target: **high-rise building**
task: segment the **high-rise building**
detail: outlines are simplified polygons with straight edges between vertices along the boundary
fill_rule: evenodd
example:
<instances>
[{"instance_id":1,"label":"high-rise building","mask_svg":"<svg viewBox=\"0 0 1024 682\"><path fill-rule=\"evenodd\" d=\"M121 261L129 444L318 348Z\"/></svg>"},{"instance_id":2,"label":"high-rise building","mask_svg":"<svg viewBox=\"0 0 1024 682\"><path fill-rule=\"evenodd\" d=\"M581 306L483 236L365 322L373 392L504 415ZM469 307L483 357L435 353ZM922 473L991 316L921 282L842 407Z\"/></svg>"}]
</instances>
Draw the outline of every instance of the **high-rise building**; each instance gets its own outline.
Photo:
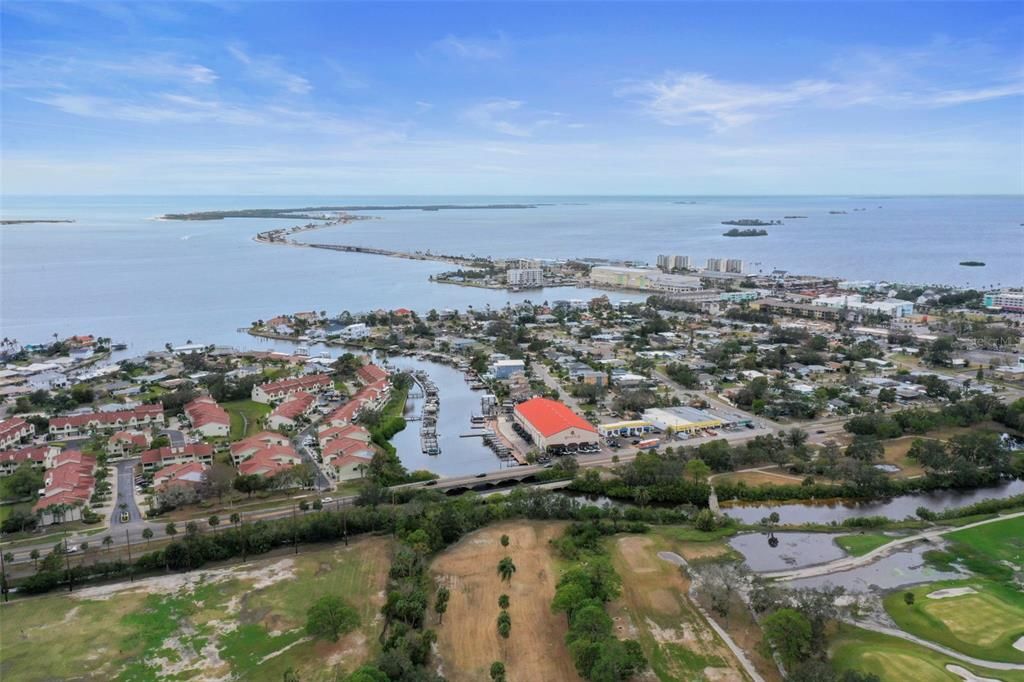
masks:
<instances>
[{"instance_id":1,"label":"high-rise building","mask_svg":"<svg viewBox=\"0 0 1024 682\"><path fill-rule=\"evenodd\" d=\"M673 270L687 270L691 269L691 262L689 256L676 255L672 257L671 264Z\"/></svg>"},{"instance_id":2,"label":"high-rise building","mask_svg":"<svg viewBox=\"0 0 1024 682\"><path fill-rule=\"evenodd\" d=\"M667 272L671 270L671 262L673 257L668 255L657 255L657 267L662 270Z\"/></svg>"},{"instance_id":3,"label":"high-rise building","mask_svg":"<svg viewBox=\"0 0 1024 682\"><path fill-rule=\"evenodd\" d=\"M743 261L739 259L727 259L725 262L725 271L729 273L743 273Z\"/></svg>"},{"instance_id":4,"label":"high-rise building","mask_svg":"<svg viewBox=\"0 0 1024 682\"><path fill-rule=\"evenodd\" d=\"M710 271L717 272L723 272L723 260L719 258L709 258L707 260L706 269Z\"/></svg>"},{"instance_id":5,"label":"high-rise building","mask_svg":"<svg viewBox=\"0 0 1024 682\"><path fill-rule=\"evenodd\" d=\"M513 268L507 270L506 274L508 287L516 288L539 288L543 286L543 272L541 268Z\"/></svg>"}]
</instances>

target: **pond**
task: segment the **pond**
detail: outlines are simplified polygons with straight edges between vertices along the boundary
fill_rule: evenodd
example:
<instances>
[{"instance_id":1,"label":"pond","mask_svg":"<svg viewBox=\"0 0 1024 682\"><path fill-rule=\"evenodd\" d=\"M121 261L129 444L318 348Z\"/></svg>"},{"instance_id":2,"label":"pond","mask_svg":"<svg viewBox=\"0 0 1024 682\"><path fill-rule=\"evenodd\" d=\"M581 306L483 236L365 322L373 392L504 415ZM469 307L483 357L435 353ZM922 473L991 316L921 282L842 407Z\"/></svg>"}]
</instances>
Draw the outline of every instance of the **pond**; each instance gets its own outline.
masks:
<instances>
[{"instance_id":1,"label":"pond","mask_svg":"<svg viewBox=\"0 0 1024 682\"><path fill-rule=\"evenodd\" d=\"M966 577L968 573L957 570L949 571L938 570L927 565L923 557L924 552L942 547L944 543L940 541L931 543L917 543L905 550L895 552L870 564L847 571L826 575L787 581L782 584L794 588L818 588L828 585L844 587L848 592L859 593L892 589L908 585Z\"/></svg>"},{"instance_id":2,"label":"pond","mask_svg":"<svg viewBox=\"0 0 1024 682\"><path fill-rule=\"evenodd\" d=\"M835 535L826 533L777 532L773 536L779 541L777 547L770 547L767 533L756 532L739 534L729 540L728 544L744 556L745 562L753 571L762 572L804 567L828 562L845 557L847 553L834 542Z\"/></svg>"},{"instance_id":3,"label":"pond","mask_svg":"<svg viewBox=\"0 0 1024 682\"><path fill-rule=\"evenodd\" d=\"M1024 480L1013 480L994 486L965 491L947 490L904 495L892 498L863 501L851 501L833 500L818 502L798 502L794 503L733 506L722 509L723 513L745 523L756 523L773 512L778 512L783 524L843 522L847 518L870 516L883 516L896 520L901 520L909 516L915 516L918 507L924 507L937 512L956 507L960 507L991 499L999 499L1024 494Z\"/></svg>"}]
</instances>

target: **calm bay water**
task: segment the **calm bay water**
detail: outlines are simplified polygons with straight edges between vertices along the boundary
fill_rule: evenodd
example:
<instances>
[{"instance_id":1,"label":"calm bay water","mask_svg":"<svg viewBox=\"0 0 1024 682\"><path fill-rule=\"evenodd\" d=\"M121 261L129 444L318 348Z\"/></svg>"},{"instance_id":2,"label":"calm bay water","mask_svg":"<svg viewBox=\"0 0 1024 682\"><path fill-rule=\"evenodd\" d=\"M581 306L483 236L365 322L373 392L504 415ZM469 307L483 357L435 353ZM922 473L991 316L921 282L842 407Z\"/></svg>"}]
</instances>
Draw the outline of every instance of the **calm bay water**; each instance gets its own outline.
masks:
<instances>
[{"instance_id":1,"label":"calm bay water","mask_svg":"<svg viewBox=\"0 0 1024 682\"><path fill-rule=\"evenodd\" d=\"M92 333L128 343L134 353L188 340L253 348L259 343L236 330L253 320L300 310L350 311L402 307L418 310L495 306L522 299L538 301L594 296L595 291L569 288L515 294L428 283L429 275L449 268L445 264L263 245L251 240L256 231L295 224L289 220L154 221L164 212L335 204L548 203L532 210L375 211L376 218L303 235L306 240L454 253L533 257L603 257L654 261L658 253L688 254L699 262L711 256L744 258L754 271L780 268L807 274L979 286L1012 285L1024 281L1023 201L1021 197L691 197L692 204L673 203L683 198L446 197L4 197L1 212L4 218L72 218L76 223L0 227L0 333L23 342L40 342L56 334ZM788 214L808 217L768 228L768 237L741 239L722 238L720 221L737 218L784 219ZM963 259L985 260L986 268L963 268L956 264Z\"/></svg>"}]
</instances>

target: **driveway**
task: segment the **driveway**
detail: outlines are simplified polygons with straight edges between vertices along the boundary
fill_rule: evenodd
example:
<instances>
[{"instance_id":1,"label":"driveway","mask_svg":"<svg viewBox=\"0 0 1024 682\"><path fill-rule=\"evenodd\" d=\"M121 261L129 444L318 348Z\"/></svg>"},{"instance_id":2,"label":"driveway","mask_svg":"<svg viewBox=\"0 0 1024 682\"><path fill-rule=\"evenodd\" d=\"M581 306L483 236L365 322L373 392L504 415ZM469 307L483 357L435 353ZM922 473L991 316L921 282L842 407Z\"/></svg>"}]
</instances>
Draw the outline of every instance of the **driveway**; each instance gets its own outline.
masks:
<instances>
[{"instance_id":1,"label":"driveway","mask_svg":"<svg viewBox=\"0 0 1024 682\"><path fill-rule=\"evenodd\" d=\"M145 520L137 505L134 492L135 485L134 476L135 465L138 463L138 459L116 462L116 496L111 526L115 527L124 524L132 524ZM128 521L121 521L122 504L126 505L126 510L129 514Z\"/></svg>"}]
</instances>

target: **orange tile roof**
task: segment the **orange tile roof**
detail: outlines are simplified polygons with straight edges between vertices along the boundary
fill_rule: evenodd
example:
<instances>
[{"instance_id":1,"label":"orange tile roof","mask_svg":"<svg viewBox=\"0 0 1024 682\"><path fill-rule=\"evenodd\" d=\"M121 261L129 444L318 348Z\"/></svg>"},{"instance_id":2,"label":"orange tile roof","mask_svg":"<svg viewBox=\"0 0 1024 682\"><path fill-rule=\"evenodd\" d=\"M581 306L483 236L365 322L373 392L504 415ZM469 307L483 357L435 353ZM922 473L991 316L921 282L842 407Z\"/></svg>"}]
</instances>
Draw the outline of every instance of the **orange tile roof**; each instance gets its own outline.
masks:
<instances>
[{"instance_id":1,"label":"orange tile roof","mask_svg":"<svg viewBox=\"0 0 1024 682\"><path fill-rule=\"evenodd\" d=\"M576 428L593 433L597 433L595 427L561 403L550 399L537 397L515 406L515 411L531 424L545 437L550 437L567 429Z\"/></svg>"}]
</instances>

